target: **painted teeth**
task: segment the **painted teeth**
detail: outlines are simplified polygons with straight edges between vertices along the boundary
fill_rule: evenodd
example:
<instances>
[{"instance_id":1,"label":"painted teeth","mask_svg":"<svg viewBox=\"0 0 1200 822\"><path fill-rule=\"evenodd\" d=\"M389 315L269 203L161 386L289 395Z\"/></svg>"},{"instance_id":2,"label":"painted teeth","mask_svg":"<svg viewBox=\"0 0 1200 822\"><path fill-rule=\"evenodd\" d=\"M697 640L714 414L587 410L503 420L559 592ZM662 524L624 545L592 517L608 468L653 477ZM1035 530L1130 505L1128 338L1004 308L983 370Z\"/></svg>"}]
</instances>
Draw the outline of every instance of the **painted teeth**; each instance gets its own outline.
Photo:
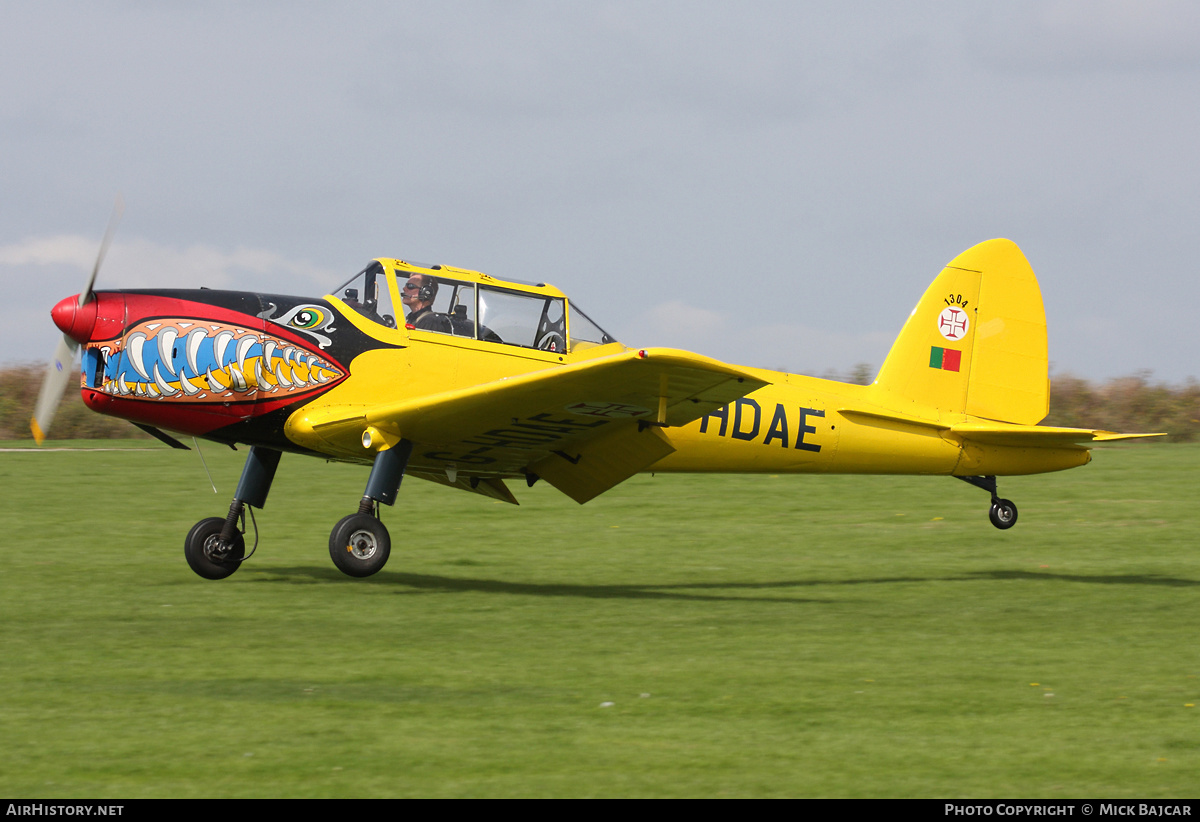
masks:
<instances>
[{"instance_id":1,"label":"painted teeth","mask_svg":"<svg viewBox=\"0 0 1200 822\"><path fill-rule=\"evenodd\" d=\"M180 382L180 386L184 394L190 396L194 396L203 390L194 385L188 377L181 377Z\"/></svg>"},{"instance_id":2,"label":"painted teeth","mask_svg":"<svg viewBox=\"0 0 1200 822\"><path fill-rule=\"evenodd\" d=\"M258 338L252 335L248 335L239 339L236 348L237 371L244 374L245 370L245 360L252 346L258 343Z\"/></svg>"},{"instance_id":3,"label":"painted teeth","mask_svg":"<svg viewBox=\"0 0 1200 822\"><path fill-rule=\"evenodd\" d=\"M274 391L278 389L278 384L273 385L267 380L263 370L263 360L260 359L255 362L254 369L256 383L261 390L270 391Z\"/></svg>"},{"instance_id":4,"label":"painted teeth","mask_svg":"<svg viewBox=\"0 0 1200 822\"><path fill-rule=\"evenodd\" d=\"M218 333L214 338L214 355L217 362L223 366L225 363L225 351L229 343L234 337L233 332L225 330Z\"/></svg>"},{"instance_id":5,"label":"painted teeth","mask_svg":"<svg viewBox=\"0 0 1200 822\"><path fill-rule=\"evenodd\" d=\"M166 327L157 336L160 361L164 368L169 372L171 376L176 376L176 371L174 365L174 345L178 335L174 328Z\"/></svg>"},{"instance_id":6,"label":"painted teeth","mask_svg":"<svg viewBox=\"0 0 1200 822\"><path fill-rule=\"evenodd\" d=\"M209 369L206 375L210 390L215 393L223 392L228 390L230 386L222 383L215 377L213 371Z\"/></svg>"},{"instance_id":7,"label":"painted teeth","mask_svg":"<svg viewBox=\"0 0 1200 822\"><path fill-rule=\"evenodd\" d=\"M122 351L111 357L112 368L106 371L103 390L112 395L156 399L204 399L210 391L213 399L261 391L267 393L296 391L323 385L342 376L342 372L316 355L268 336L216 325L201 325L179 321L153 323L158 332L149 337L150 323L127 335Z\"/></svg>"},{"instance_id":8,"label":"painted teeth","mask_svg":"<svg viewBox=\"0 0 1200 822\"><path fill-rule=\"evenodd\" d=\"M180 392L164 380L159 371L157 362L153 367L154 379L154 383L160 394L164 396L171 396Z\"/></svg>"},{"instance_id":9,"label":"painted teeth","mask_svg":"<svg viewBox=\"0 0 1200 822\"><path fill-rule=\"evenodd\" d=\"M229 374L231 378L232 386L233 390L239 392L245 392L249 386L242 372L236 369L230 369Z\"/></svg>"},{"instance_id":10,"label":"painted teeth","mask_svg":"<svg viewBox=\"0 0 1200 822\"><path fill-rule=\"evenodd\" d=\"M207 336L204 330L198 328L189 333L185 346L185 352L188 365L193 374L199 375L200 371L197 360L200 346Z\"/></svg>"},{"instance_id":11,"label":"painted teeth","mask_svg":"<svg viewBox=\"0 0 1200 822\"><path fill-rule=\"evenodd\" d=\"M305 357L298 357L292 368L292 374L294 380L303 384L309 381L311 374L311 366Z\"/></svg>"},{"instance_id":12,"label":"painted teeth","mask_svg":"<svg viewBox=\"0 0 1200 822\"><path fill-rule=\"evenodd\" d=\"M151 379L143 363L144 345L147 339L145 333L137 332L129 336L126 350L129 362L141 377L147 382Z\"/></svg>"},{"instance_id":13,"label":"painted teeth","mask_svg":"<svg viewBox=\"0 0 1200 822\"><path fill-rule=\"evenodd\" d=\"M273 374L278 383L286 388L291 388L294 384L284 375L284 362L281 361L276 367Z\"/></svg>"}]
</instances>

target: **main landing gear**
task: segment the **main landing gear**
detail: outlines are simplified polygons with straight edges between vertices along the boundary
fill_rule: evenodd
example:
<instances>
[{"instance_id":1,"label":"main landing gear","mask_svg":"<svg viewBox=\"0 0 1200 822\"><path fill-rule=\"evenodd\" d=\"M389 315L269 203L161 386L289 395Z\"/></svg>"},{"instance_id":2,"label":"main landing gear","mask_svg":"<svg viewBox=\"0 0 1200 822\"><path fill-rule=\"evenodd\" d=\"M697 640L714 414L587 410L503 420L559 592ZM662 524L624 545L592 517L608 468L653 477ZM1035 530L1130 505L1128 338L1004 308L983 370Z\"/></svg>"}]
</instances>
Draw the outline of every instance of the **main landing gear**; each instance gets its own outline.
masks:
<instances>
[{"instance_id":1,"label":"main landing gear","mask_svg":"<svg viewBox=\"0 0 1200 822\"><path fill-rule=\"evenodd\" d=\"M996 476L965 476L958 478L964 481L989 492L991 496L991 506L989 512L989 519L996 528L1005 530L1015 525L1018 517L1017 507L1012 501L998 497Z\"/></svg>"},{"instance_id":2,"label":"main landing gear","mask_svg":"<svg viewBox=\"0 0 1200 822\"><path fill-rule=\"evenodd\" d=\"M245 558L245 547L244 534L235 529L231 536L223 538L222 533L225 520L216 516L199 521L191 530L185 539L185 556L189 565L196 574L207 579L222 579L234 573L240 566L241 561Z\"/></svg>"},{"instance_id":3,"label":"main landing gear","mask_svg":"<svg viewBox=\"0 0 1200 822\"><path fill-rule=\"evenodd\" d=\"M191 529L185 541L185 557L192 570L201 577L215 580L225 578L236 572L245 558L245 520L247 506L263 508L282 452L254 445L250 450L244 469L228 513L225 519L215 517L202 520Z\"/></svg>"},{"instance_id":4,"label":"main landing gear","mask_svg":"<svg viewBox=\"0 0 1200 822\"><path fill-rule=\"evenodd\" d=\"M393 505L412 450L412 443L402 439L396 446L377 453L358 512L343 518L334 526L329 539L329 554L337 568L351 577L368 577L381 570L389 559L391 544L389 532L377 516L379 503ZM236 572L247 555L245 551L246 509L263 508L282 452L259 446L252 446L235 495L226 518L213 517L201 520L190 531L185 541L185 558L194 572L206 579L222 579Z\"/></svg>"},{"instance_id":5,"label":"main landing gear","mask_svg":"<svg viewBox=\"0 0 1200 822\"><path fill-rule=\"evenodd\" d=\"M329 545L330 556L337 568L349 576L358 577L371 576L383 568L389 557L391 545L389 532L378 517L378 503L393 505L412 449L412 443L402 439L396 446L377 453L364 495L360 501L358 513L345 517L337 523L330 534Z\"/></svg>"},{"instance_id":6,"label":"main landing gear","mask_svg":"<svg viewBox=\"0 0 1200 822\"><path fill-rule=\"evenodd\" d=\"M330 534L329 543L330 557L337 568L349 576L358 577L370 576L382 569L390 555L390 533L375 514L360 514L348 515L337 523Z\"/></svg>"}]
</instances>

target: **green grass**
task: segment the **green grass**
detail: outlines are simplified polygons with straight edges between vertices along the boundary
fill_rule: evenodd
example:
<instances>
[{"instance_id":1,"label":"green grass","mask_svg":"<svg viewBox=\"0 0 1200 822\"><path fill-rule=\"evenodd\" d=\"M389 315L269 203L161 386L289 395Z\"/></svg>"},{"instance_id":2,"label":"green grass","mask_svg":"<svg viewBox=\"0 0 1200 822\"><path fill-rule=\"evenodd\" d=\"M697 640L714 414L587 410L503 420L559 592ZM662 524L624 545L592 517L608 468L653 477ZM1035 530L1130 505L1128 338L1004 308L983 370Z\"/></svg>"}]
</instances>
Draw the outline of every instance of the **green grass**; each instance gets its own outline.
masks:
<instances>
[{"instance_id":1,"label":"green grass","mask_svg":"<svg viewBox=\"0 0 1200 822\"><path fill-rule=\"evenodd\" d=\"M701 796L1196 797L1200 788L1200 577L1199 446L1102 448L1088 467L1060 474L1001 480L1001 492L1021 507L1017 527L1000 533L987 522L987 493L948 478L639 476L582 508L544 485L517 488L521 508L407 479L396 508L383 510L394 544L391 562L377 577L355 581L334 570L325 547L332 523L356 508L367 470L285 455L267 506L257 517L262 536L257 555L227 581L209 582L192 575L182 556L183 535L198 518L224 515L246 451L205 448L220 494L213 494L196 455L137 441L146 450L0 453L0 525L0 794L12 797L359 796Z\"/></svg>"}]
</instances>

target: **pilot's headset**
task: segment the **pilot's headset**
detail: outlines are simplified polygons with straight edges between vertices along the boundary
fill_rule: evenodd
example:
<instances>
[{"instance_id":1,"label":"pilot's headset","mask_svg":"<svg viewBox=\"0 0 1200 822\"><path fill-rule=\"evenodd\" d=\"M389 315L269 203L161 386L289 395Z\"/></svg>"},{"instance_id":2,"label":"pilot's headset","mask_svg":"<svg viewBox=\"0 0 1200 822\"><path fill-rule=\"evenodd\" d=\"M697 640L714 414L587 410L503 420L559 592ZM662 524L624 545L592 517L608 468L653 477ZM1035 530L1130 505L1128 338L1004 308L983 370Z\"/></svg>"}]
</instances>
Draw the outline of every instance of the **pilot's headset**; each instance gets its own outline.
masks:
<instances>
[{"instance_id":1,"label":"pilot's headset","mask_svg":"<svg viewBox=\"0 0 1200 822\"><path fill-rule=\"evenodd\" d=\"M436 297L438 292L438 285L436 281L427 276L422 276L422 284L417 294L417 298L420 302L432 304Z\"/></svg>"}]
</instances>

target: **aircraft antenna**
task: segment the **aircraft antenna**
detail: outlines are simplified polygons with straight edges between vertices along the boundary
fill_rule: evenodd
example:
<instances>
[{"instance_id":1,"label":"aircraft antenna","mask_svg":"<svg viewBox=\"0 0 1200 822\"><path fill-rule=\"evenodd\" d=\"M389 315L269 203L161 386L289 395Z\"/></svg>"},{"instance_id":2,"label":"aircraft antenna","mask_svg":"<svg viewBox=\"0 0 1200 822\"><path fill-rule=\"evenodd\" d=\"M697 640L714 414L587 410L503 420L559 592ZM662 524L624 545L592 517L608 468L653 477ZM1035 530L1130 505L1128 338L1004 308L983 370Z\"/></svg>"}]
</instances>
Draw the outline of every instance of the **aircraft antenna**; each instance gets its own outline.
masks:
<instances>
[{"instance_id":1,"label":"aircraft antenna","mask_svg":"<svg viewBox=\"0 0 1200 822\"><path fill-rule=\"evenodd\" d=\"M196 452L199 456L211 486L214 494L218 493L217 488L213 480L205 459L198 443L198 439L194 436L192 437Z\"/></svg>"}]
</instances>

